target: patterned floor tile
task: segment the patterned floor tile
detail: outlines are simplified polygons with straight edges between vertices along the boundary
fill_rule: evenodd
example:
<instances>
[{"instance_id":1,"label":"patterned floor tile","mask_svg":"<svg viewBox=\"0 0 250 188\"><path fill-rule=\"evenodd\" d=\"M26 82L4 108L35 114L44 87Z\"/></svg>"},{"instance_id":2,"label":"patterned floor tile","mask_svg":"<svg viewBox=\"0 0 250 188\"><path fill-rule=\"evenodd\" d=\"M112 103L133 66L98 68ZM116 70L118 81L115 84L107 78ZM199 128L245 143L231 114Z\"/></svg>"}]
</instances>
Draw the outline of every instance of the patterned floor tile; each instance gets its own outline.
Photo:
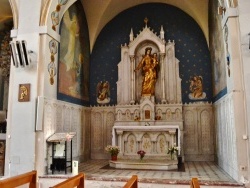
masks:
<instances>
[{"instance_id":1,"label":"patterned floor tile","mask_svg":"<svg viewBox=\"0 0 250 188\"><path fill-rule=\"evenodd\" d=\"M141 182L146 181L151 181L155 183L158 182L170 183L174 181L180 184L188 184L192 177L198 177L201 184L208 185L209 183L213 184L213 185L217 183L219 185L224 183L228 184L237 185L239 184L234 180L225 172L214 163L212 162L185 162L184 167L185 165L185 171L180 172L176 171L155 170L121 169L103 169L103 167L109 164L109 160L89 160L91 161L84 162L79 164L79 172L85 172L86 179L93 180L99 179L100 180L114 181L115 178L116 182L118 180L125 181L133 175L136 174Z\"/></svg>"}]
</instances>

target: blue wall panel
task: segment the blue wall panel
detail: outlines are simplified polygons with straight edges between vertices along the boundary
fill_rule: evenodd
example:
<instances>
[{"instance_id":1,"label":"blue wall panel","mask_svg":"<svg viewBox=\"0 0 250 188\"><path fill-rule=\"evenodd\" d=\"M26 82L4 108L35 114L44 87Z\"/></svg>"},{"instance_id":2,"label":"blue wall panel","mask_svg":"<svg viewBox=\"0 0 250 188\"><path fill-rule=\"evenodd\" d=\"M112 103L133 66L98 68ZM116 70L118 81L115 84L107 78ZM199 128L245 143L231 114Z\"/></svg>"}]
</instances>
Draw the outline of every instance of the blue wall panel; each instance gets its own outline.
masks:
<instances>
[{"instance_id":1,"label":"blue wall panel","mask_svg":"<svg viewBox=\"0 0 250 188\"><path fill-rule=\"evenodd\" d=\"M96 41L91 55L90 66L90 105L96 105L96 86L99 81L109 81L111 88L110 94L111 99L110 104L116 104L117 100L116 96L117 94L116 84L118 77L118 70L117 65L121 59L121 44L129 43L129 34L132 27L135 36L145 25L143 20L146 16L149 19L148 26L154 30L159 35L161 24L165 31L165 40L174 40L176 47L176 57L180 62L180 76L182 80L182 99L184 103L195 102L189 99L188 94L190 93L189 88L189 82L190 76L199 75L203 77L203 90L206 94L206 98L202 100L212 102L212 81L210 57L209 51L205 37L202 31L196 22L188 15L178 8L166 4L154 3L155 4L150 3L137 6L123 11L107 24L100 33Z\"/></svg>"}]
</instances>

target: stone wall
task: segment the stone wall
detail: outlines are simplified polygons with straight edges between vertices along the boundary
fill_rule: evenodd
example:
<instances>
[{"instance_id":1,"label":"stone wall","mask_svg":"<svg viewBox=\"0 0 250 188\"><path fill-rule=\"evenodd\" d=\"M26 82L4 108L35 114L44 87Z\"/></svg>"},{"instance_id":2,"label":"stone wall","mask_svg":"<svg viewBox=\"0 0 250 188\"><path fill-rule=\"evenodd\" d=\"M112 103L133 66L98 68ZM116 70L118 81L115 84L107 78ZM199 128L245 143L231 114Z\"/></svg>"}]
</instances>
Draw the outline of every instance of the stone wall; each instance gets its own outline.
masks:
<instances>
[{"instance_id":1,"label":"stone wall","mask_svg":"<svg viewBox=\"0 0 250 188\"><path fill-rule=\"evenodd\" d=\"M80 162L84 160L88 160L90 157L90 110L89 108L57 100L45 99L44 100L43 131L44 129L44 157L46 160L46 164L44 164L47 168L47 172L50 173L49 167L51 163L52 149L52 145L46 142L49 136L53 135L54 133L71 132L76 132L76 136L73 137L72 144L72 148L73 160L77 160Z\"/></svg>"}]
</instances>

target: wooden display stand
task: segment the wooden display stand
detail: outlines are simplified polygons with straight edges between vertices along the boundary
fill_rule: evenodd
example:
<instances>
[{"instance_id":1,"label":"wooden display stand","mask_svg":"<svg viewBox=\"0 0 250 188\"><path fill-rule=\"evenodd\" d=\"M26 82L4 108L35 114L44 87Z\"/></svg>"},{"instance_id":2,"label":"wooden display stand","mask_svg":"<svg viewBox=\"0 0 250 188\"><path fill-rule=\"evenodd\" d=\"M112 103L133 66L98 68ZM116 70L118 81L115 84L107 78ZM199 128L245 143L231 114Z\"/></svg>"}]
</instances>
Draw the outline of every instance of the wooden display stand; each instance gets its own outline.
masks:
<instances>
[{"instance_id":1,"label":"wooden display stand","mask_svg":"<svg viewBox=\"0 0 250 188\"><path fill-rule=\"evenodd\" d=\"M55 133L47 139L48 144L49 143L52 143L52 163L50 166L51 171L52 169L52 174L56 173L54 172L57 171L65 171L65 174L67 174L67 169L70 168L71 173L72 171L72 139L75 135L77 133ZM70 144L70 148L68 152L68 144Z\"/></svg>"}]
</instances>

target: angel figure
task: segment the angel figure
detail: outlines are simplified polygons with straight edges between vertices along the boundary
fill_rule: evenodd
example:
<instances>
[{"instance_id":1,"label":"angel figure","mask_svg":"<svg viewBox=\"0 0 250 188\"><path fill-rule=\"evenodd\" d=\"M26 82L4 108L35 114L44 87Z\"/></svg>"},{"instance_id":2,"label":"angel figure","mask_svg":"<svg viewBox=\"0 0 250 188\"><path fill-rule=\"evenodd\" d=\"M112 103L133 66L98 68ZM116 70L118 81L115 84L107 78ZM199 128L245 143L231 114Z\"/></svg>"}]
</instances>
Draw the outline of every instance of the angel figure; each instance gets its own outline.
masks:
<instances>
[{"instance_id":1,"label":"angel figure","mask_svg":"<svg viewBox=\"0 0 250 188\"><path fill-rule=\"evenodd\" d=\"M100 104L105 104L110 102L110 86L108 81L102 82L101 80L97 85L97 102Z\"/></svg>"},{"instance_id":2,"label":"angel figure","mask_svg":"<svg viewBox=\"0 0 250 188\"><path fill-rule=\"evenodd\" d=\"M203 80L202 76L192 76L194 77L190 78L190 84L189 88L192 93L189 94L189 98L192 99L203 99L207 96L206 95L203 91Z\"/></svg>"},{"instance_id":3,"label":"angel figure","mask_svg":"<svg viewBox=\"0 0 250 188\"><path fill-rule=\"evenodd\" d=\"M80 36L79 35L79 25L77 17L75 14L73 15L72 19L70 18L69 11L67 10L64 15L63 19L64 23L67 28L69 32L68 48L67 51L66 55L64 57L65 62L67 71L71 69L72 68L75 54L75 47L76 37Z\"/></svg>"}]
</instances>

